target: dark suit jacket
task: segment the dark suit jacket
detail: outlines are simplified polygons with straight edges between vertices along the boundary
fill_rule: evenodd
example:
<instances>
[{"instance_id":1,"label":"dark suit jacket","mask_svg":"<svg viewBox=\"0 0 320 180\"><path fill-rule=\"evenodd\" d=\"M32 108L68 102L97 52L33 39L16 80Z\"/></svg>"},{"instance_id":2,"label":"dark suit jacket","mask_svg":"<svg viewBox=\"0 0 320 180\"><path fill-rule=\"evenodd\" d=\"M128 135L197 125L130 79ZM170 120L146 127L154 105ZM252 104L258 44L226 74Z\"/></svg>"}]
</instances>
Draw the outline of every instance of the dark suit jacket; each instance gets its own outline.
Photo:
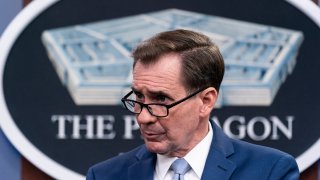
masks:
<instances>
[{"instance_id":1,"label":"dark suit jacket","mask_svg":"<svg viewBox=\"0 0 320 180\"><path fill-rule=\"evenodd\" d=\"M242 141L229 138L224 133L215 123L211 122L213 129L213 139L201 179L206 180L212 179L217 180L233 179L238 180L295 180L299 178L299 171L296 163L293 157L285 153L271 148L255 145ZM130 179L135 180L152 180L156 161L156 154L148 151L144 145L142 145L129 152L123 154L95 165L88 170L87 176L87 180L126 180Z\"/></svg>"}]
</instances>

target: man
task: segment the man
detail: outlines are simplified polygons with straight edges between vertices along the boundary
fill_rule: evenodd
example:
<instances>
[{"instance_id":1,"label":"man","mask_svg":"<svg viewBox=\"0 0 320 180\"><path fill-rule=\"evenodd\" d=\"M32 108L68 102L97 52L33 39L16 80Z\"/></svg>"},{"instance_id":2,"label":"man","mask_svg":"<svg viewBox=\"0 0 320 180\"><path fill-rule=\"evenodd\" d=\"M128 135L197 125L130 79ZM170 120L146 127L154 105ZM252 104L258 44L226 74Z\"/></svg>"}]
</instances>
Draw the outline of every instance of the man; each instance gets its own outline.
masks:
<instances>
[{"instance_id":1,"label":"man","mask_svg":"<svg viewBox=\"0 0 320 180\"><path fill-rule=\"evenodd\" d=\"M207 36L189 30L176 30L161 33L141 43L133 52L134 57L132 91L121 100L128 110L135 113L145 144L131 151L98 164L90 168L87 174L87 179L128 179L143 180L147 179L164 180L171 179L179 176L182 179L209 179L222 180L226 179L247 180L255 180L298 179L299 175L298 167L293 157L280 151L228 138L216 124L209 120L217 98L219 89L224 73L224 62L217 46L213 44ZM175 168L178 162L182 162L186 168L180 172L176 172Z\"/></svg>"}]
</instances>

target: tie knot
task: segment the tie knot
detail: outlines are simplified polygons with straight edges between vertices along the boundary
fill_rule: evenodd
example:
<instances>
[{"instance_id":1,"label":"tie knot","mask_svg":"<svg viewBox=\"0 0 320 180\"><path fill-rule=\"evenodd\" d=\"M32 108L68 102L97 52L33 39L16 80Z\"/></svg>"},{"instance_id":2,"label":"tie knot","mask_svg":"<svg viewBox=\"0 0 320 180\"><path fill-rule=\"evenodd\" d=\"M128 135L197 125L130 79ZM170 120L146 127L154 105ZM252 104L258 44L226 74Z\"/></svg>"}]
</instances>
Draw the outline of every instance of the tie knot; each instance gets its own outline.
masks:
<instances>
[{"instance_id":1,"label":"tie knot","mask_svg":"<svg viewBox=\"0 0 320 180\"><path fill-rule=\"evenodd\" d=\"M171 168L174 172L176 174L183 175L192 168L190 166L188 163L185 159L181 158L180 158L176 160L172 163Z\"/></svg>"}]
</instances>

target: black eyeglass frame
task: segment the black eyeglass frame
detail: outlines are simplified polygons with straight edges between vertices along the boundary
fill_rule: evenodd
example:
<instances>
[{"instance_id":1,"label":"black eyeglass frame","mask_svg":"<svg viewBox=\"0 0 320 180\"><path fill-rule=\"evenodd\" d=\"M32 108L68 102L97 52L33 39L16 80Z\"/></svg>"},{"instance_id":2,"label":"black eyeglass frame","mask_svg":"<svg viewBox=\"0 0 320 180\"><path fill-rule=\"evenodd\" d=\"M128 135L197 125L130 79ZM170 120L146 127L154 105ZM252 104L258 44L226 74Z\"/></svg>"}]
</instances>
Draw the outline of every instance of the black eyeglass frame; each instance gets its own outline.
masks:
<instances>
[{"instance_id":1,"label":"black eyeglass frame","mask_svg":"<svg viewBox=\"0 0 320 180\"><path fill-rule=\"evenodd\" d=\"M187 96L186 97L179 100L171 104L167 105L166 104L154 103L144 104L144 103L129 99L126 99L134 92L132 91L131 91L121 99L122 102L126 109L135 114L139 114L141 113L143 108L145 107L152 116L159 117L167 117L169 114L169 109L185 101L194 96L200 92L208 88L206 87L204 88L202 88ZM158 116L153 114L149 107L149 105L157 105L161 106L166 107L166 115L162 116ZM126 102L129 102L127 101L139 104L141 106L140 111L141 112L133 112L127 107Z\"/></svg>"}]
</instances>

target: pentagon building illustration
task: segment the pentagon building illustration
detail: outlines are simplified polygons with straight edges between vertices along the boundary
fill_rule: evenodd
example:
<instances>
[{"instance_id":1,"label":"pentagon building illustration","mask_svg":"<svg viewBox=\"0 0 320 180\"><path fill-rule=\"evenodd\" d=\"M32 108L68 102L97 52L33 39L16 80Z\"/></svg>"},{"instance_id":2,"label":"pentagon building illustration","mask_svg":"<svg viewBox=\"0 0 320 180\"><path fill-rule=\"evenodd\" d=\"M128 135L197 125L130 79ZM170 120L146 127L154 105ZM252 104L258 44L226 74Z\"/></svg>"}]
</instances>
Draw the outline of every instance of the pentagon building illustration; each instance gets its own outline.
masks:
<instances>
[{"instance_id":1,"label":"pentagon building illustration","mask_svg":"<svg viewBox=\"0 0 320 180\"><path fill-rule=\"evenodd\" d=\"M253 23L176 9L169 9L160 11L115 19L47 30L43 32L42 39L50 59L63 85L66 86L76 105L118 105L123 95L130 90L132 78L131 71L133 61L129 52L140 42L159 32L181 28L200 32L210 37L219 47L225 60L226 69L217 104L218 107L227 106L269 106L273 101L281 85L294 68L299 48L303 40L303 34L298 31L271 26Z\"/></svg>"}]
</instances>

